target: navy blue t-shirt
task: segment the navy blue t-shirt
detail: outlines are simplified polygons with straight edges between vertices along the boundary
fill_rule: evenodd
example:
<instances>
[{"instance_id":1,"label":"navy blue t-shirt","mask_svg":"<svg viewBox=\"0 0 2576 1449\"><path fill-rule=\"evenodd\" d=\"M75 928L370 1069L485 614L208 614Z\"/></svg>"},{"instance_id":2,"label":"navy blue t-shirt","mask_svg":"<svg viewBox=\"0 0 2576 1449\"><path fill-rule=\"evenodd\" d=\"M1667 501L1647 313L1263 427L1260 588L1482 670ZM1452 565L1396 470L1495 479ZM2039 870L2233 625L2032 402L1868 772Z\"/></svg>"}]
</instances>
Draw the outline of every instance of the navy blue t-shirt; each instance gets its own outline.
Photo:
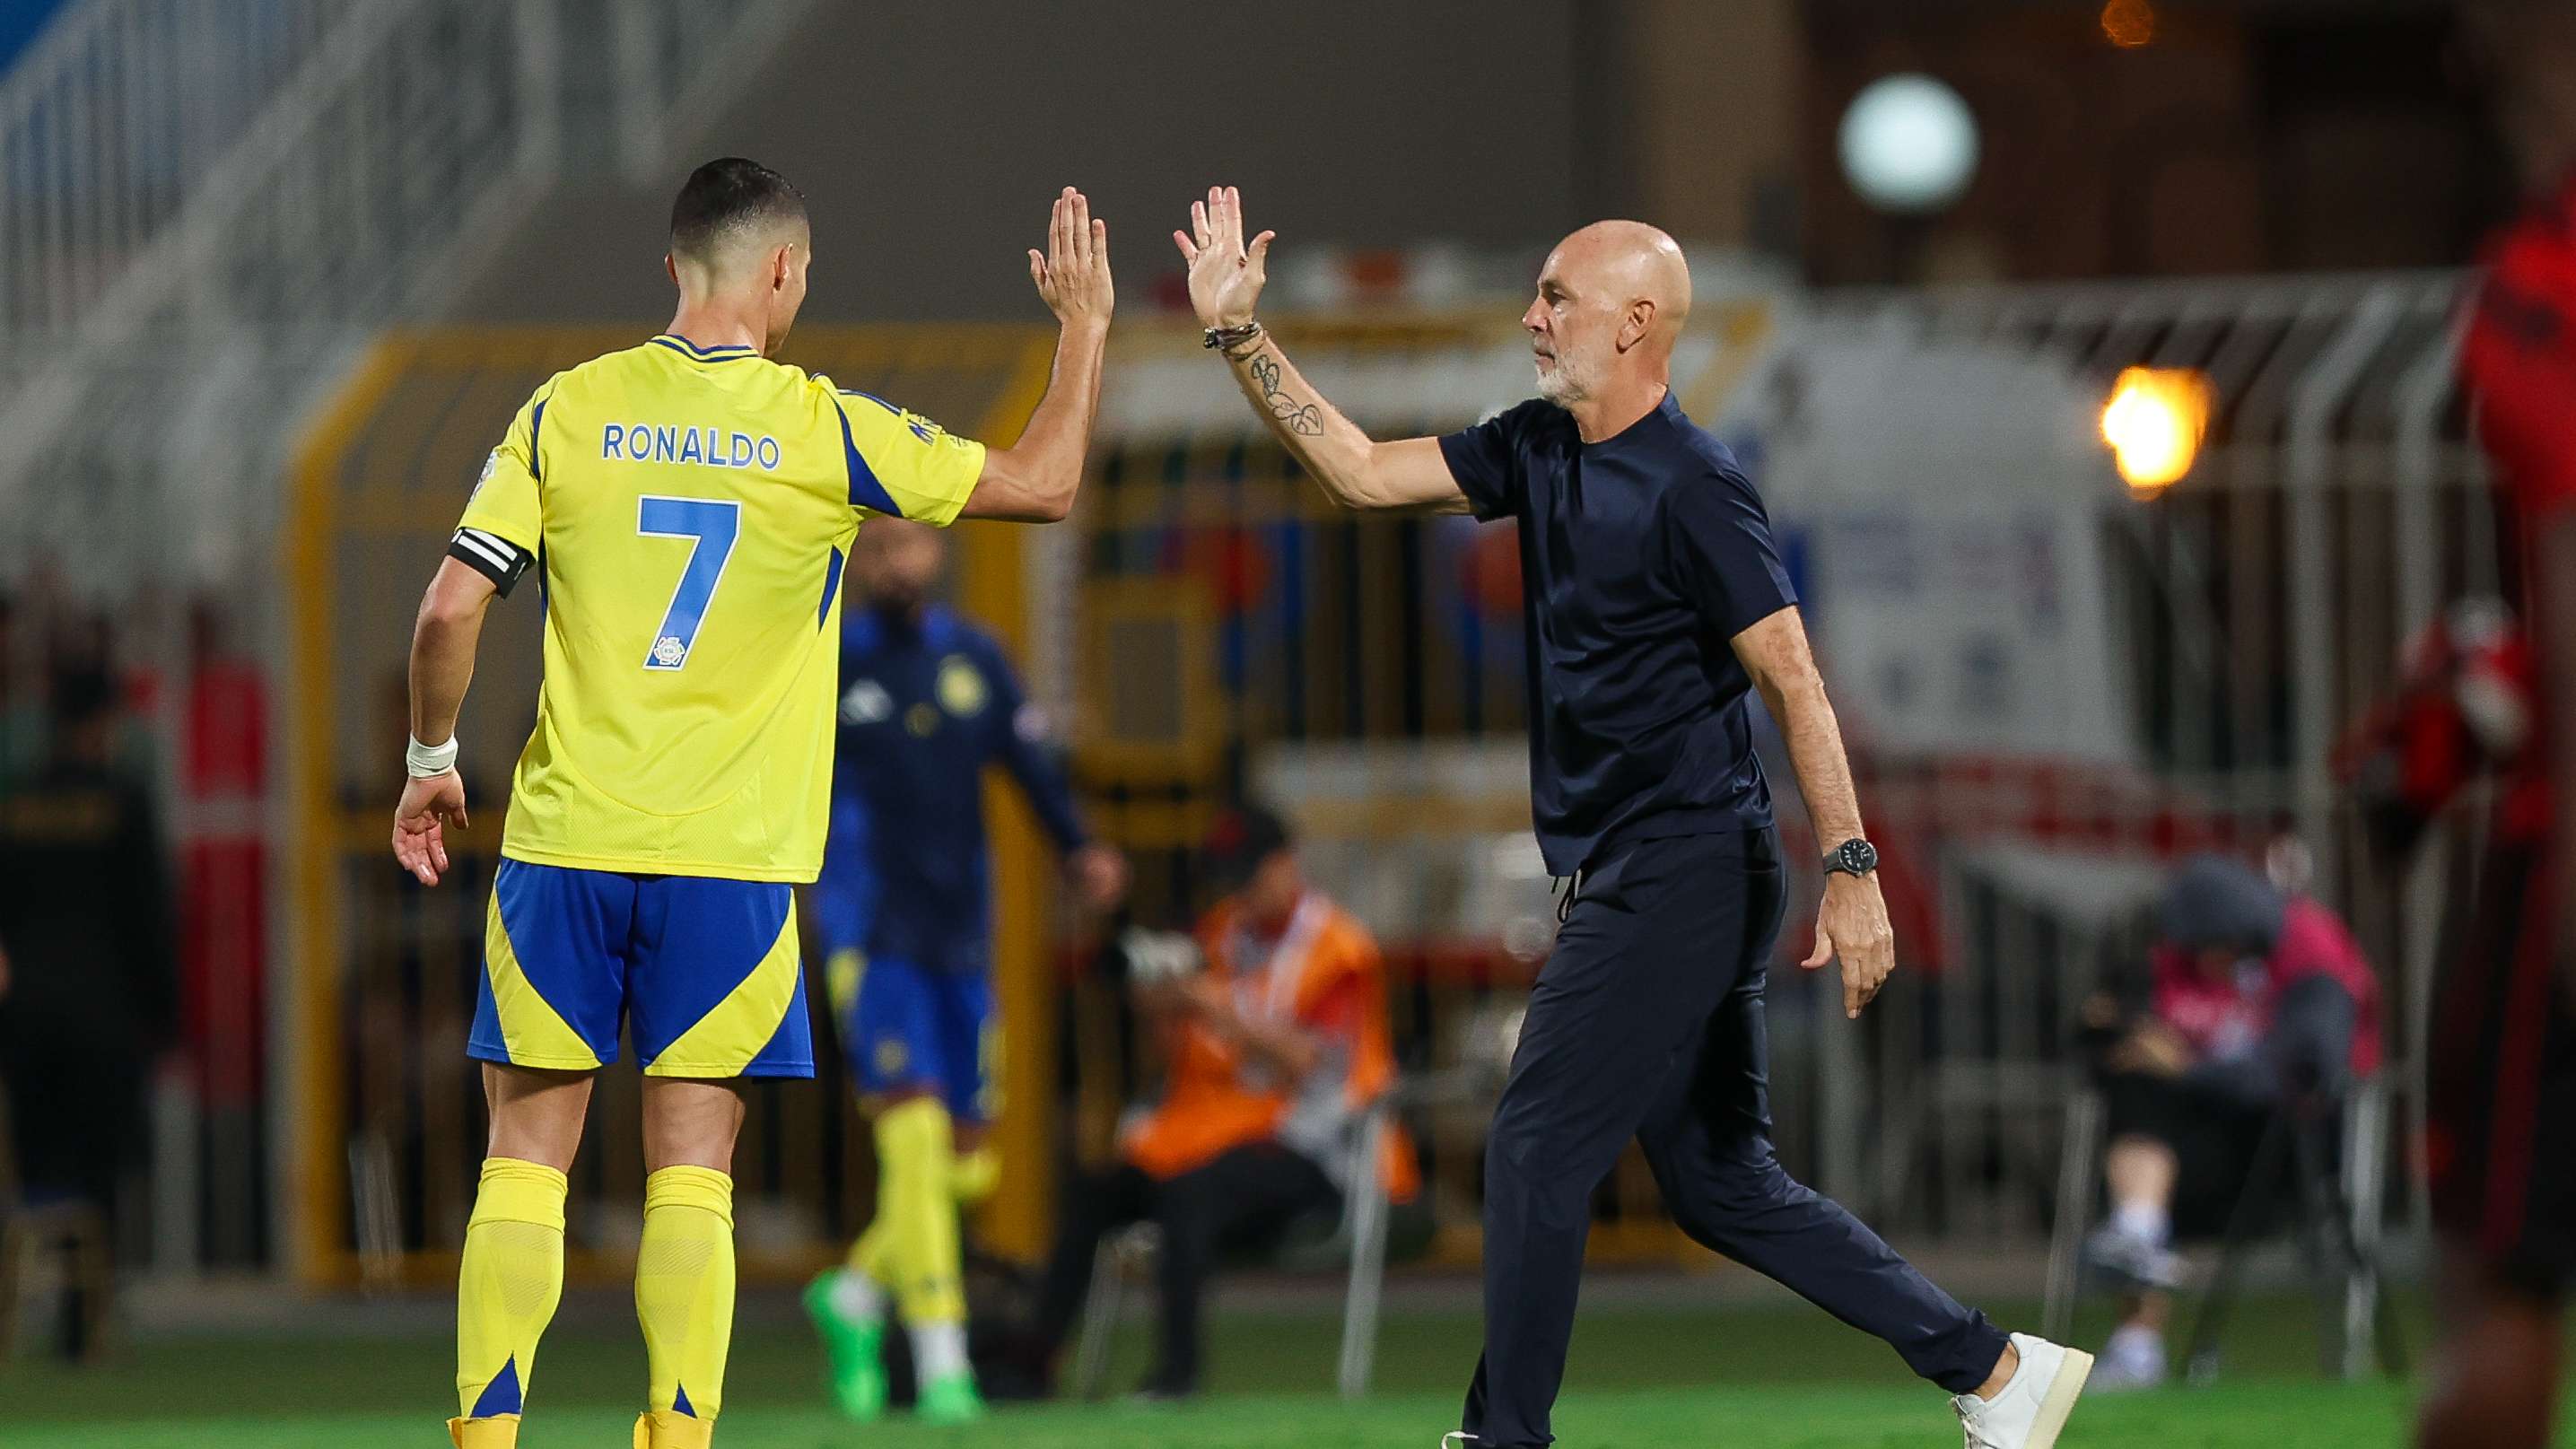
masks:
<instances>
[{"instance_id":1,"label":"navy blue t-shirt","mask_svg":"<svg viewBox=\"0 0 2576 1449\"><path fill-rule=\"evenodd\" d=\"M1657 408L1614 437L1584 445L1570 413L1537 399L1438 441L1452 473L1480 519L1516 518L1523 574L1533 805L1537 836L1551 873L1568 876L1612 845L1648 838L1770 826L1770 794L1754 749L1746 704L1751 682L1729 645L1733 635L1796 601L1759 498L1728 449L1687 418L1669 392Z\"/></svg>"}]
</instances>

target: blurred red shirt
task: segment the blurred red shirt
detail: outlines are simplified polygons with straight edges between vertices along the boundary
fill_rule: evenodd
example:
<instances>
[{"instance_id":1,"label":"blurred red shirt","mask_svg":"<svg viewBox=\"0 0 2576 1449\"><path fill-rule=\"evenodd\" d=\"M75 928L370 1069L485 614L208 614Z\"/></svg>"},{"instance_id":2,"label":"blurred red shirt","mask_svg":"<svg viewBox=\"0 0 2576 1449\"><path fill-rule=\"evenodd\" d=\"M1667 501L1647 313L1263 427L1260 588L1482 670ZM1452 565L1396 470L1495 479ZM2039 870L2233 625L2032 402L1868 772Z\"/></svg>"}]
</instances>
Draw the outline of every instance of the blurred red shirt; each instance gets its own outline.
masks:
<instances>
[{"instance_id":1,"label":"blurred red shirt","mask_svg":"<svg viewBox=\"0 0 2576 1449\"><path fill-rule=\"evenodd\" d=\"M2276 1003L2291 984L2321 974L2343 986L2357 1004L2350 1065L2357 1078L2377 1071L2382 1052L2377 978L2345 926L2331 910L2306 897L2294 897L2287 903L2279 936L2269 957L2248 960L2237 972L2212 977L2198 970L2190 953L2172 945L2160 945L2152 951L2154 1013L2176 1029L2204 1059L2227 1059L2250 1052L2270 1028Z\"/></svg>"},{"instance_id":2,"label":"blurred red shirt","mask_svg":"<svg viewBox=\"0 0 2576 1449\"><path fill-rule=\"evenodd\" d=\"M2533 208L2491 241L2485 257L2486 274L2463 349L2462 374L2473 395L2481 442L2495 465L2509 592L2528 618L2529 543L2539 519L2576 504L2576 177L2553 197ZM2552 726L2545 714L2508 774L2498 833L2506 840L2531 844L2546 838L2549 822L2545 735Z\"/></svg>"}]
</instances>

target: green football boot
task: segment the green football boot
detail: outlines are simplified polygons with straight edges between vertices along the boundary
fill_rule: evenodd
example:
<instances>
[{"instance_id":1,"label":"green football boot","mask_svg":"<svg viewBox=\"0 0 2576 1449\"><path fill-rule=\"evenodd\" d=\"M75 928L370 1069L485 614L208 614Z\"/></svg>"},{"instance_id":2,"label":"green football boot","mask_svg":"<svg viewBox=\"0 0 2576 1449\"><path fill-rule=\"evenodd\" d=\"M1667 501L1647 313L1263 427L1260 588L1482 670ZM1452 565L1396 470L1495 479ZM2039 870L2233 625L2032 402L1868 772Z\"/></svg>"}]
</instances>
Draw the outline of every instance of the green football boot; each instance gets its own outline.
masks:
<instances>
[{"instance_id":1,"label":"green football boot","mask_svg":"<svg viewBox=\"0 0 2576 1449\"><path fill-rule=\"evenodd\" d=\"M833 1269L817 1277L804 1292L803 1303L826 1349L833 1397L842 1414L857 1422L872 1422L884 1417L889 1391L882 1356L885 1320L858 1320L843 1312L834 1300L834 1286L845 1269ZM966 1385L971 1398L972 1383Z\"/></svg>"},{"instance_id":2,"label":"green football boot","mask_svg":"<svg viewBox=\"0 0 2576 1449\"><path fill-rule=\"evenodd\" d=\"M920 1422L937 1425L956 1425L974 1422L983 1418L987 1412L970 1369L959 1371L926 1381L921 1387L915 1410Z\"/></svg>"}]
</instances>

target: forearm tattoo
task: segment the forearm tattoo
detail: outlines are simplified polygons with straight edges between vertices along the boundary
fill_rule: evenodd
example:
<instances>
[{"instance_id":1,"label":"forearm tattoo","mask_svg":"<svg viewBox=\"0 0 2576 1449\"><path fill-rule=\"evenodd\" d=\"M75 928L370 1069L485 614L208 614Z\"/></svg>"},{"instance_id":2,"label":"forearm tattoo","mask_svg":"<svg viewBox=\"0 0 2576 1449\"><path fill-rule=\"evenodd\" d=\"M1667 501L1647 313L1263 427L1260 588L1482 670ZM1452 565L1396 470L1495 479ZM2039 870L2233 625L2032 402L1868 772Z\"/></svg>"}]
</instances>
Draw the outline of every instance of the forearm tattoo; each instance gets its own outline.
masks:
<instances>
[{"instance_id":1,"label":"forearm tattoo","mask_svg":"<svg viewBox=\"0 0 2576 1449\"><path fill-rule=\"evenodd\" d=\"M1323 430L1320 408L1316 404L1301 403L1283 391L1281 385L1282 369L1278 358L1267 355L1257 355L1249 362L1248 369L1271 416L1291 433L1302 436L1319 436Z\"/></svg>"}]
</instances>

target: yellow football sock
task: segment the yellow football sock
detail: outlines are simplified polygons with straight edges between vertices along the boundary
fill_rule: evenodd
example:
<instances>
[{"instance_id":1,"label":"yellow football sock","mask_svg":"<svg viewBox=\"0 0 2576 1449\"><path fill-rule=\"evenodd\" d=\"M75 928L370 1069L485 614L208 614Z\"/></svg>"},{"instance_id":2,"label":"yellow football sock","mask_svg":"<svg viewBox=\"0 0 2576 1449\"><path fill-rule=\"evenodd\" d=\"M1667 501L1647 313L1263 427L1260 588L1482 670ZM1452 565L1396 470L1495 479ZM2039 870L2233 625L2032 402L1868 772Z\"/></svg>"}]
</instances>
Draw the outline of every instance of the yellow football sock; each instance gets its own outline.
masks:
<instances>
[{"instance_id":1,"label":"yellow football sock","mask_svg":"<svg viewBox=\"0 0 2576 1449\"><path fill-rule=\"evenodd\" d=\"M855 1242L847 1257L846 1267L881 1285L891 1285L895 1280L895 1269L886 1249L889 1239L887 1218L881 1211Z\"/></svg>"},{"instance_id":2,"label":"yellow football sock","mask_svg":"<svg viewBox=\"0 0 2576 1449\"><path fill-rule=\"evenodd\" d=\"M827 996L836 1020L846 1023L855 1005L867 966L864 953L854 948L846 948L832 953L827 959L825 977Z\"/></svg>"},{"instance_id":3,"label":"yellow football sock","mask_svg":"<svg viewBox=\"0 0 2576 1449\"><path fill-rule=\"evenodd\" d=\"M871 1275L894 1289L900 1313L909 1326L963 1322L965 1313L956 1204L953 1194L952 1126L945 1106L931 1098L913 1098L880 1113L874 1123L879 1162L877 1217L854 1257L866 1256Z\"/></svg>"},{"instance_id":4,"label":"yellow football sock","mask_svg":"<svg viewBox=\"0 0 2576 1449\"><path fill-rule=\"evenodd\" d=\"M677 1411L657 1410L640 1415L634 1429L632 1440L633 1449L710 1449L713 1427L712 1419L700 1419Z\"/></svg>"},{"instance_id":5,"label":"yellow football sock","mask_svg":"<svg viewBox=\"0 0 2576 1449\"><path fill-rule=\"evenodd\" d=\"M989 1197L997 1185L1000 1165L998 1155L990 1144L986 1143L955 1155L950 1178L952 1198L961 1205L976 1205Z\"/></svg>"},{"instance_id":6,"label":"yellow football sock","mask_svg":"<svg viewBox=\"0 0 2576 1449\"><path fill-rule=\"evenodd\" d=\"M458 1389L461 1417L451 1423L451 1438L463 1449L509 1449L514 1444L525 1389L531 1379L538 1340L560 1301L563 1273L563 1235L567 1179L561 1171L538 1163L496 1157L485 1160L463 1247L458 1286Z\"/></svg>"},{"instance_id":7,"label":"yellow football sock","mask_svg":"<svg viewBox=\"0 0 2576 1449\"><path fill-rule=\"evenodd\" d=\"M651 1445L705 1443L683 1419L710 1424L718 1414L734 1316L736 1280L732 1214L732 1179L722 1172L698 1166L670 1166L651 1173L646 1181L645 1212L635 1280L637 1313L647 1346Z\"/></svg>"}]
</instances>

